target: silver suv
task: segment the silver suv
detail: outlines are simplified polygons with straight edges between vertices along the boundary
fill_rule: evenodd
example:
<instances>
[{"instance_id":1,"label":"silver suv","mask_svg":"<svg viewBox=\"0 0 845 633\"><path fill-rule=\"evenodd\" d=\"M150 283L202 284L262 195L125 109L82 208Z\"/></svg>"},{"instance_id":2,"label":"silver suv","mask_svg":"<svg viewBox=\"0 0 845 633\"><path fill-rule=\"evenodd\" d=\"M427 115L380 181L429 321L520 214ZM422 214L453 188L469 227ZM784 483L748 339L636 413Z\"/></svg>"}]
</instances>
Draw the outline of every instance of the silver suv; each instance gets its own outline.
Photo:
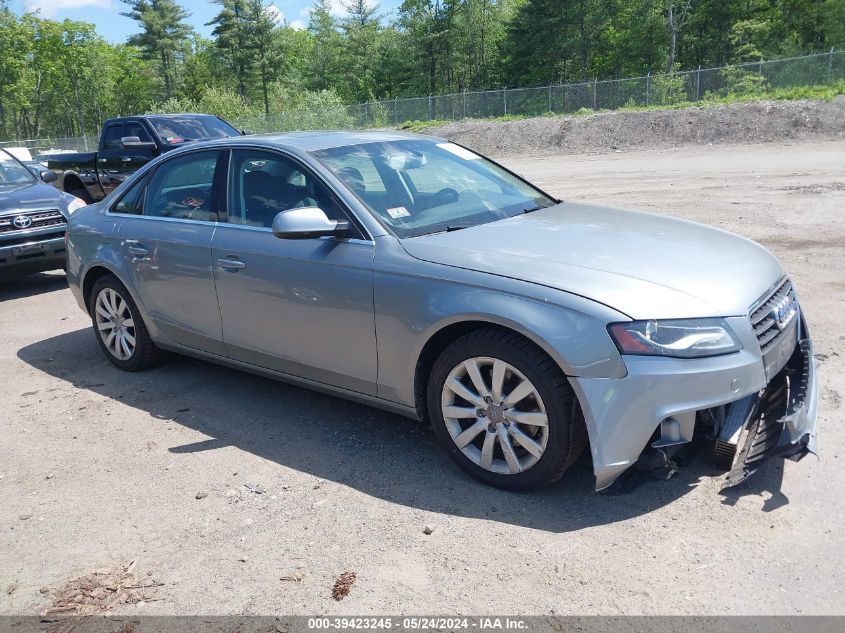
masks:
<instances>
[{"instance_id":1,"label":"silver suv","mask_svg":"<svg viewBox=\"0 0 845 633\"><path fill-rule=\"evenodd\" d=\"M507 489L529 489L557 480L589 445L598 489L606 488L635 463L671 470L674 453L699 435L711 438L714 459L729 472L728 485L743 480L774 452L799 457L814 448L817 395L810 339L794 288L776 259L764 248L744 238L684 220L559 201L475 152L441 139L390 132L320 133L219 140L174 151L148 164L103 201L75 212L69 224L68 280L81 307L91 315L99 346L116 366L129 371L147 369L174 351L265 374L430 421L443 447L465 471L487 483Z\"/></svg>"}]
</instances>

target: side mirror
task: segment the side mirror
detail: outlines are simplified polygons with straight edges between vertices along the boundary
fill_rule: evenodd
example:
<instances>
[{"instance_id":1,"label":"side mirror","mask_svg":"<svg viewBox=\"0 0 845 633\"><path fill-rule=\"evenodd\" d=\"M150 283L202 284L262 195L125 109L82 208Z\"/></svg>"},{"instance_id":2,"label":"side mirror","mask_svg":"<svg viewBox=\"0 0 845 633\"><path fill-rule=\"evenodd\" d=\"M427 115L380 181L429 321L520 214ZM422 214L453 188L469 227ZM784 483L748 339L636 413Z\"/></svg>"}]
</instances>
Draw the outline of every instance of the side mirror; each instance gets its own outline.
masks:
<instances>
[{"instance_id":1,"label":"side mirror","mask_svg":"<svg viewBox=\"0 0 845 633\"><path fill-rule=\"evenodd\" d=\"M42 181L49 184L55 182L57 179L57 175L55 172L48 170L44 170L40 172L40 177Z\"/></svg>"},{"instance_id":2,"label":"side mirror","mask_svg":"<svg viewBox=\"0 0 845 633\"><path fill-rule=\"evenodd\" d=\"M272 227L272 231L275 236L282 239L310 239L326 236L345 237L349 231L349 221L331 221L322 210L317 207L303 207L280 212L275 216Z\"/></svg>"},{"instance_id":3,"label":"side mirror","mask_svg":"<svg viewBox=\"0 0 845 633\"><path fill-rule=\"evenodd\" d=\"M121 137L121 146L125 149L156 149L156 143L149 141L145 142L140 140L138 136Z\"/></svg>"},{"instance_id":4,"label":"side mirror","mask_svg":"<svg viewBox=\"0 0 845 633\"><path fill-rule=\"evenodd\" d=\"M243 129L242 131L241 129L241 134L245 136L255 134L255 132L253 130L249 129Z\"/></svg>"}]
</instances>

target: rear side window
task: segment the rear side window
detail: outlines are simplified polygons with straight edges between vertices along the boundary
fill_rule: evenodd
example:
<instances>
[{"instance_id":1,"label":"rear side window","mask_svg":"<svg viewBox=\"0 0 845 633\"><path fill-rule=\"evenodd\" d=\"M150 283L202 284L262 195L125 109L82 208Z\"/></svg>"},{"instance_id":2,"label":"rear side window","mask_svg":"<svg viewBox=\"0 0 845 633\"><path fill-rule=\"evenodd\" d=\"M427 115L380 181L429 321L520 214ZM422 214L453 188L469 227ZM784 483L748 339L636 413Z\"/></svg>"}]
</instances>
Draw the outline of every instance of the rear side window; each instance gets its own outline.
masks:
<instances>
[{"instance_id":1,"label":"rear side window","mask_svg":"<svg viewBox=\"0 0 845 633\"><path fill-rule=\"evenodd\" d=\"M134 183L110 210L111 213L128 214L132 214L137 215L142 213L147 178L141 178L138 182Z\"/></svg>"},{"instance_id":2,"label":"rear side window","mask_svg":"<svg viewBox=\"0 0 845 633\"><path fill-rule=\"evenodd\" d=\"M149 216L205 221L217 221L216 209L212 209L212 198L219 151L194 152L176 157L161 164L150 178L143 205L144 209L143 214Z\"/></svg>"},{"instance_id":3,"label":"rear side window","mask_svg":"<svg viewBox=\"0 0 845 633\"><path fill-rule=\"evenodd\" d=\"M109 125L104 131L103 136L103 150L115 150L122 149L121 141L124 126L121 124Z\"/></svg>"}]
</instances>

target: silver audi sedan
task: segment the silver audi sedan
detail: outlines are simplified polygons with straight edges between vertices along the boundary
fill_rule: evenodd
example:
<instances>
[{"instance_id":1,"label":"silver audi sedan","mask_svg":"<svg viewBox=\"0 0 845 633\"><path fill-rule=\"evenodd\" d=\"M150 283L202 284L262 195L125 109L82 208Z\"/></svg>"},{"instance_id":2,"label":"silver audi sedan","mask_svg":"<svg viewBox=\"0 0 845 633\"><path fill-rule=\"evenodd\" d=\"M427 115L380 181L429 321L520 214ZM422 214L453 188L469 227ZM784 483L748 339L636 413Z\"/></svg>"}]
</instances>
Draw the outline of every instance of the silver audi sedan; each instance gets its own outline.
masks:
<instances>
[{"instance_id":1,"label":"silver audi sedan","mask_svg":"<svg viewBox=\"0 0 845 633\"><path fill-rule=\"evenodd\" d=\"M742 481L772 454L798 459L814 449L817 391L811 342L794 287L771 252L745 238L680 219L557 200L503 167L462 146L441 139L394 132L309 132L266 137L245 137L192 145L154 159L101 202L74 212L68 227L68 280L79 305L90 314L99 347L114 365L127 371L147 370L175 351L270 376L430 421L441 444L462 469L488 484L512 490L530 489L558 480L588 446L598 489L605 489L633 466L671 473L676 452L700 438L727 473L726 486Z\"/></svg>"}]
</instances>

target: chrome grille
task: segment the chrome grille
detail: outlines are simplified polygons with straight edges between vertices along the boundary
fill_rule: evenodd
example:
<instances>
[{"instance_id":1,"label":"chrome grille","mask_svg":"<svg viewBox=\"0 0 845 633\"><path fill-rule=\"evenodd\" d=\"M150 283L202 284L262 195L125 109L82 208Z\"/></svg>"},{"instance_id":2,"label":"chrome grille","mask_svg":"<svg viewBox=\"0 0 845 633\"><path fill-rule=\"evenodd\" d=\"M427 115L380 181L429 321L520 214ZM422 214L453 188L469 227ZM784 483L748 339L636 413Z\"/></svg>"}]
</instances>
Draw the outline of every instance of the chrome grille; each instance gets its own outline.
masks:
<instances>
[{"instance_id":1,"label":"chrome grille","mask_svg":"<svg viewBox=\"0 0 845 633\"><path fill-rule=\"evenodd\" d=\"M47 210L24 212L0 217L0 234L32 230L47 227L64 225L66 222L64 217L56 208ZM31 224L25 228L18 228L13 224L13 220L18 216L23 216L27 217L31 220Z\"/></svg>"},{"instance_id":2,"label":"chrome grille","mask_svg":"<svg viewBox=\"0 0 845 633\"><path fill-rule=\"evenodd\" d=\"M762 298L751 311L750 320L761 349L764 354L770 349L776 346L787 333L792 331L791 324L798 317L797 302L794 290L790 281L786 279L777 289ZM774 313L777 307L786 305L790 311L794 305L794 311L783 315L789 317L779 323Z\"/></svg>"}]
</instances>

